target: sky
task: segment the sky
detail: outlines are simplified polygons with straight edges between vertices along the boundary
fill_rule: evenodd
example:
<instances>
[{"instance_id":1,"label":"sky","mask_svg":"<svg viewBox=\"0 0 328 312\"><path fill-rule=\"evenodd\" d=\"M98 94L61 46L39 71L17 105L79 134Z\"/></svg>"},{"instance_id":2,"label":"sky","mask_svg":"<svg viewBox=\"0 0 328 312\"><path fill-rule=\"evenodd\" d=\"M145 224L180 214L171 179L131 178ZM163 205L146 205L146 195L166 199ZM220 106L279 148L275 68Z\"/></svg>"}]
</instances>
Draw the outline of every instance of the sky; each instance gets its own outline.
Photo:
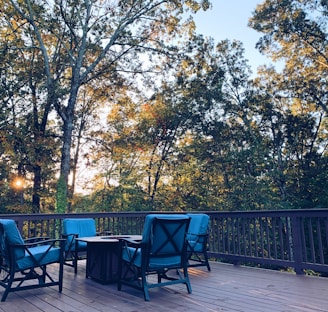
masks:
<instances>
[{"instance_id":1,"label":"sky","mask_svg":"<svg viewBox=\"0 0 328 312\"><path fill-rule=\"evenodd\" d=\"M217 43L222 40L228 39L232 41L235 39L241 41L245 50L245 58L249 60L253 72L255 75L258 65L270 64L271 60L260 54L255 48L256 43L261 36L261 34L252 29L247 26L248 21L256 7L256 5L264 2L264 0L212 0L212 9L205 11L200 11L193 16L196 23L196 32L214 38L215 42Z\"/></svg>"}]
</instances>

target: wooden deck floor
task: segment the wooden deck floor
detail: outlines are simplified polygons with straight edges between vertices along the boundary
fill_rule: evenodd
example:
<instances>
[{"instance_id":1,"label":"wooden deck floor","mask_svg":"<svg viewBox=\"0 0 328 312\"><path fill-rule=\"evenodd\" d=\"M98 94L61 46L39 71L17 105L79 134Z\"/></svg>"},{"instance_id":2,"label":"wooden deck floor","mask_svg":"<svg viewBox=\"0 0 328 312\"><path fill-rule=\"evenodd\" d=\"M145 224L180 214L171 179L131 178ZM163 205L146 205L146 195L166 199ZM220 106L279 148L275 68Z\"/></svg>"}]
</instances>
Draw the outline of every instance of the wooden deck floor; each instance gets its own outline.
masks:
<instances>
[{"instance_id":1,"label":"wooden deck floor","mask_svg":"<svg viewBox=\"0 0 328 312\"><path fill-rule=\"evenodd\" d=\"M11 312L32 312L36 311L55 312L62 311L69 312L74 311L93 312L106 311L135 312L139 311L146 312L180 312L184 311L196 312L221 311L246 312L328 312L328 279L319 277L297 276L292 274L260 269L237 267L232 265L216 263L211 263L212 272L207 272L205 268L190 269L190 276L193 293L189 295L184 285L174 285L169 287L150 289L151 302L145 302L142 293L136 290L123 286L122 291L117 291L116 284L103 285L91 279L85 279L85 262L79 261L79 273L75 276L72 268L65 267L63 293L59 294L56 287L37 289L9 294L6 302L0 302L0 311ZM0 296L3 292L0 288Z\"/></svg>"}]
</instances>

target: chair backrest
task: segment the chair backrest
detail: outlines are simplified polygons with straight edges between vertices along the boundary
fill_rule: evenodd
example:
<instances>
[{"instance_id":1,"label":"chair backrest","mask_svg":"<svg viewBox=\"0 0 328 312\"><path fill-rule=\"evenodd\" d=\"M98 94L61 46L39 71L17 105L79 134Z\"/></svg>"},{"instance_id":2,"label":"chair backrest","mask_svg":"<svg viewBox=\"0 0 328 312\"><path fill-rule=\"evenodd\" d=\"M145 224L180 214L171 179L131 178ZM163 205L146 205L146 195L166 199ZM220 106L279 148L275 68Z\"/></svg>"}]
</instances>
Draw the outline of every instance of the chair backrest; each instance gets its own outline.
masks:
<instances>
[{"instance_id":1,"label":"chair backrest","mask_svg":"<svg viewBox=\"0 0 328 312\"><path fill-rule=\"evenodd\" d=\"M151 232L151 226L155 218L160 219L186 219L190 218L188 217L184 214L148 214L145 219L142 236L142 241L144 242L148 242L150 238Z\"/></svg>"},{"instance_id":2,"label":"chair backrest","mask_svg":"<svg viewBox=\"0 0 328 312\"><path fill-rule=\"evenodd\" d=\"M71 235L67 237L66 247L71 245L73 240L74 240L74 236L71 234L77 234L79 238L80 237L87 237L96 236L97 233L95 220L91 218L65 218L67 219L63 219L63 224L62 222L63 228L63 234L66 235Z\"/></svg>"},{"instance_id":3,"label":"chair backrest","mask_svg":"<svg viewBox=\"0 0 328 312\"><path fill-rule=\"evenodd\" d=\"M198 235L202 235L207 234L208 230L209 222L210 219L208 215L207 214L199 213L197 214L187 214L191 219L188 231L188 235L193 235L191 234Z\"/></svg>"},{"instance_id":4,"label":"chair backrest","mask_svg":"<svg viewBox=\"0 0 328 312\"><path fill-rule=\"evenodd\" d=\"M179 215L157 214L151 214L146 216L142 238L143 245L147 247L142 254L143 260L149 268L170 267L174 267L183 264L185 260L186 242L186 235L190 220L188 216L180 214Z\"/></svg>"},{"instance_id":5,"label":"chair backrest","mask_svg":"<svg viewBox=\"0 0 328 312\"><path fill-rule=\"evenodd\" d=\"M206 214L200 213L198 214L187 214L191 219L187 235L187 239L195 251L201 251L205 248L204 244L206 243L206 236L204 236L208 233L208 229L210 217Z\"/></svg>"},{"instance_id":6,"label":"chair backrest","mask_svg":"<svg viewBox=\"0 0 328 312\"><path fill-rule=\"evenodd\" d=\"M24 245L24 241L20 233L14 220L8 219L0 219L0 236L1 252L5 257L8 262L9 256L9 245ZM25 255L25 250L26 249L17 247L14 251L15 259L17 260L23 258Z\"/></svg>"},{"instance_id":7,"label":"chair backrest","mask_svg":"<svg viewBox=\"0 0 328 312\"><path fill-rule=\"evenodd\" d=\"M72 234L78 234L79 237L85 237L96 236L96 224L94 219L90 218L66 218L68 219L63 219L63 234L67 235Z\"/></svg>"}]
</instances>

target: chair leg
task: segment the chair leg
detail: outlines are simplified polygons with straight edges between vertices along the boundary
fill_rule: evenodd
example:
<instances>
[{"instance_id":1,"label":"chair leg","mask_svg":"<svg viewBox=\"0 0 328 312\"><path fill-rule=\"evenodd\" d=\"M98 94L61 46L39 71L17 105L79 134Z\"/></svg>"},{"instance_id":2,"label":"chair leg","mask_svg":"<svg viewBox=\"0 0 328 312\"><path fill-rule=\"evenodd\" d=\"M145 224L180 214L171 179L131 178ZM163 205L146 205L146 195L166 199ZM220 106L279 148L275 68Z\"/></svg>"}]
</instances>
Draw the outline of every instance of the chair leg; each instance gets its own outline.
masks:
<instances>
[{"instance_id":1,"label":"chair leg","mask_svg":"<svg viewBox=\"0 0 328 312\"><path fill-rule=\"evenodd\" d=\"M10 289L6 288L1 300L1 302L5 302L7 298L9 291L9 290Z\"/></svg>"},{"instance_id":2,"label":"chair leg","mask_svg":"<svg viewBox=\"0 0 328 312\"><path fill-rule=\"evenodd\" d=\"M184 277L186 281L186 285L188 293L191 294L192 292L192 290L189 278L187 267L185 268L184 269Z\"/></svg>"},{"instance_id":3,"label":"chair leg","mask_svg":"<svg viewBox=\"0 0 328 312\"><path fill-rule=\"evenodd\" d=\"M78 257L78 252L76 251L74 251L73 263L74 269L74 273L77 274Z\"/></svg>"},{"instance_id":4,"label":"chair leg","mask_svg":"<svg viewBox=\"0 0 328 312\"><path fill-rule=\"evenodd\" d=\"M145 274L142 274L142 284L144 296L144 300L146 301L150 301L149 293L148 288L147 282Z\"/></svg>"},{"instance_id":5,"label":"chair leg","mask_svg":"<svg viewBox=\"0 0 328 312\"><path fill-rule=\"evenodd\" d=\"M187 258L187 266L193 267L206 266L209 272L211 271L211 270L208 258L207 251L201 251L197 252L192 252L188 253ZM189 260L197 262L195 263L197 264L191 264L190 265ZM205 258L201 258L200 255L201 253L204 257Z\"/></svg>"},{"instance_id":6,"label":"chair leg","mask_svg":"<svg viewBox=\"0 0 328 312\"><path fill-rule=\"evenodd\" d=\"M209 272L211 271L210 264L209 264L207 252L205 250L204 255L204 257L207 268Z\"/></svg>"},{"instance_id":7,"label":"chair leg","mask_svg":"<svg viewBox=\"0 0 328 312\"><path fill-rule=\"evenodd\" d=\"M122 267L123 263L122 265L123 260L121 258L118 262L118 274L117 289L119 291L121 291L122 287L122 281L121 283L122 273Z\"/></svg>"},{"instance_id":8,"label":"chair leg","mask_svg":"<svg viewBox=\"0 0 328 312\"><path fill-rule=\"evenodd\" d=\"M63 261L64 263L63 258L60 262L59 269L59 293L62 293L63 283L63 268L64 264Z\"/></svg>"},{"instance_id":9,"label":"chair leg","mask_svg":"<svg viewBox=\"0 0 328 312\"><path fill-rule=\"evenodd\" d=\"M7 283L8 284L4 286L5 288L5 290L1 299L1 302L5 302L12 286L13 280L14 282L14 277L15 273L11 273Z\"/></svg>"},{"instance_id":10,"label":"chair leg","mask_svg":"<svg viewBox=\"0 0 328 312\"><path fill-rule=\"evenodd\" d=\"M187 291L190 295L192 292L192 290L190 282L189 277L187 266L185 267L181 270L176 270L177 274L179 275L179 279L182 280L184 280L184 284L185 284L187 288ZM183 275L182 277L182 272L180 271L183 271Z\"/></svg>"}]
</instances>

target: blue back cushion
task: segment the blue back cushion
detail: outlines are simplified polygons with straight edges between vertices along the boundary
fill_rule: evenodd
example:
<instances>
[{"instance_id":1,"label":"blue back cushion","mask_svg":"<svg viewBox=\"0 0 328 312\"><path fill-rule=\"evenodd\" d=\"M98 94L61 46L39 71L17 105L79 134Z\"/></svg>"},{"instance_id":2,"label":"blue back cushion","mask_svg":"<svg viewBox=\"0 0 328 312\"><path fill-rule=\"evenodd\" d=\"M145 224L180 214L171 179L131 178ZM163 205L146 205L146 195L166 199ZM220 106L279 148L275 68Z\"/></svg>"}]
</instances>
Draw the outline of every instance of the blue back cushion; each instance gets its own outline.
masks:
<instances>
[{"instance_id":1,"label":"blue back cushion","mask_svg":"<svg viewBox=\"0 0 328 312\"><path fill-rule=\"evenodd\" d=\"M187 239L189 243L189 245L194 249L192 250L202 252L204 249L205 237L203 236L198 236L207 234L208 230L209 223L210 217L206 214L186 214L191 218L189 228L187 235Z\"/></svg>"},{"instance_id":2,"label":"blue back cushion","mask_svg":"<svg viewBox=\"0 0 328 312\"><path fill-rule=\"evenodd\" d=\"M74 251L75 246L74 242L72 242L74 238L72 234L77 234L79 238L80 237L89 237L96 236L96 224L94 219L90 218L68 218L63 220L63 234L66 235L71 235L67 237L66 248L71 245ZM79 242L79 244L81 243L83 247L87 246L85 242Z\"/></svg>"},{"instance_id":3,"label":"blue back cushion","mask_svg":"<svg viewBox=\"0 0 328 312\"><path fill-rule=\"evenodd\" d=\"M209 221L210 219L208 215L206 214L187 214L187 216L189 216L191 218L189 227L188 234L203 235L207 233L208 229Z\"/></svg>"},{"instance_id":4,"label":"blue back cushion","mask_svg":"<svg viewBox=\"0 0 328 312\"><path fill-rule=\"evenodd\" d=\"M177 219L184 218L182 219L186 219L190 218L188 217L184 214L148 214L145 219L144 227L143 228L142 241L144 242L148 242L150 238L151 232L152 227L151 226L152 223L155 218Z\"/></svg>"},{"instance_id":5,"label":"blue back cushion","mask_svg":"<svg viewBox=\"0 0 328 312\"><path fill-rule=\"evenodd\" d=\"M0 223L2 224L4 232L1 238L1 248L3 253L8 256L9 246L7 245L13 244L24 245L24 241L18 229L14 220L8 219L0 219ZM25 252L24 248L20 248L19 247L15 248L14 252L16 259L20 259L24 257L25 253Z\"/></svg>"}]
</instances>

